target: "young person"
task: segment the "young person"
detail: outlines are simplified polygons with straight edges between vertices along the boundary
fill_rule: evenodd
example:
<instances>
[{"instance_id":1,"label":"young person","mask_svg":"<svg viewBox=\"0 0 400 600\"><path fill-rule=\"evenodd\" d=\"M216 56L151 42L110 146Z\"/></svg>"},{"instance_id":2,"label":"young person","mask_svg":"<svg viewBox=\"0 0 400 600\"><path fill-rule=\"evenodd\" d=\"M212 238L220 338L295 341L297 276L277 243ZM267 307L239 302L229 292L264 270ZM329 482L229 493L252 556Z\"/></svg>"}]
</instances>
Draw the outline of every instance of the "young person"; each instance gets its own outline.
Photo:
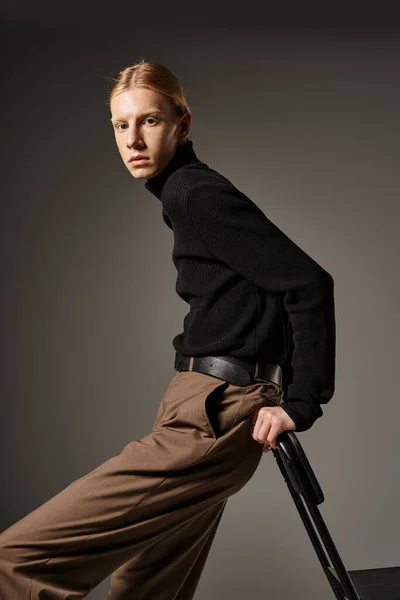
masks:
<instances>
[{"instance_id":1,"label":"young person","mask_svg":"<svg viewBox=\"0 0 400 600\"><path fill-rule=\"evenodd\" d=\"M176 374L172 377L161 400L150 434L127 444L121 452L70 485L0 535L0 600L83 599L106 576L112 574L107 600L190 600L194 594L228 498L242 488L255 472L263 452L278 447L277 435L286 430L305 431L322 415L321 404L329 402L334 392L335 352L335 321L332 277L270 221L257 205L223 176L198 158L190 139L191 113L179 82L169 69L158 63L143 60L121 71L110 90L109 106L116 143L123 162L135 179L145 179L145 188L161 202L161 215L174 237L173 260L178 273L175 291L190 305L181 332L173 338ZM289 384L283 374L292 373Z\"/></svg>"}]
</instances>

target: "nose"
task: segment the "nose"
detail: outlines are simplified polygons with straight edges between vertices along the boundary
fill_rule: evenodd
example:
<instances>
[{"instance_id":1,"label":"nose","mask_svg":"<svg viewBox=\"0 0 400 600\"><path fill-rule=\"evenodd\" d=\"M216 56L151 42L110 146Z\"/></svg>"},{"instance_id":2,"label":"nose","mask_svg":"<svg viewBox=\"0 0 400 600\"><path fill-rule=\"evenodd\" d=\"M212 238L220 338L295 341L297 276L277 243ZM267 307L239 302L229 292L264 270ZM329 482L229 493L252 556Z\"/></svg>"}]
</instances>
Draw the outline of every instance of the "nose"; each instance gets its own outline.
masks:
<instances>
[{"instance_id":1,"label":"nose","mask_svg":"<svg viewBox=\"0 0 400 600\"><path fill-rule=\"evenodd\" d=\"M138 127L132 126L131 126L127 132L126 139L126 144L128 148L130 148L143 145L143 141L142 141Z\"/></svg>"}]
</instances>

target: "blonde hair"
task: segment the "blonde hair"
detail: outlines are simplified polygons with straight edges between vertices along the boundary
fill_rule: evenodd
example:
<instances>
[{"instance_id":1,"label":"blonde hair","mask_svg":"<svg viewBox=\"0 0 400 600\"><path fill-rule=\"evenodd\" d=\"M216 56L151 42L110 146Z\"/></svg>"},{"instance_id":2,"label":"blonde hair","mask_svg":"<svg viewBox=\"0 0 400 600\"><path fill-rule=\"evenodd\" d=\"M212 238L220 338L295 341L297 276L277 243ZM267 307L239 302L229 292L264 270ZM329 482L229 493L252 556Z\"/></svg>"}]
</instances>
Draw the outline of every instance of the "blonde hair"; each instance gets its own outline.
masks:
<instances>
[{"instance_id":1,"label":"blonde hair","mask_svg":"<svg viewBox=\"0 0 400 600\"><path fill-rule=\"evenodd\" d=\"M172 102L176 117L181 117L185 114L191 112L184 93L183 88L176 76L165 66L156 62L142 58L141 60L121 70L115 78L111 79L112 85L108 93L107 105L111 114L111 101L114 96L119 93L133 88L142 86L163 94L168 97Z\"/></svg>"}]
</instances>

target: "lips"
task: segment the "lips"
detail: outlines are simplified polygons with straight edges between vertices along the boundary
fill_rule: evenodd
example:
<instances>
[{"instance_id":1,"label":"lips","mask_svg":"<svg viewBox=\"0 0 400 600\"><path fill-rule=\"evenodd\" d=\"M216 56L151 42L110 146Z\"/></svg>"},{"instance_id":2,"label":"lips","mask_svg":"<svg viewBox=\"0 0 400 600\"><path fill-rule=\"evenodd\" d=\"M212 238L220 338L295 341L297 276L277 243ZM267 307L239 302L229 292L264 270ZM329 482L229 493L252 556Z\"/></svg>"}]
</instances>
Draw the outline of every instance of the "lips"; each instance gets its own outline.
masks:
<instances>
[{"instance_id":1,"label":"lips","mask_svg":"<svg viewBox=\"0 0 400 600\"><path fill-rule=\"evenodd\" d=\"M149 157L145 156L137 156L133 157L130 157L129 162L132 162L138 160L149 159Z\"/></svg>"}]
</instances>

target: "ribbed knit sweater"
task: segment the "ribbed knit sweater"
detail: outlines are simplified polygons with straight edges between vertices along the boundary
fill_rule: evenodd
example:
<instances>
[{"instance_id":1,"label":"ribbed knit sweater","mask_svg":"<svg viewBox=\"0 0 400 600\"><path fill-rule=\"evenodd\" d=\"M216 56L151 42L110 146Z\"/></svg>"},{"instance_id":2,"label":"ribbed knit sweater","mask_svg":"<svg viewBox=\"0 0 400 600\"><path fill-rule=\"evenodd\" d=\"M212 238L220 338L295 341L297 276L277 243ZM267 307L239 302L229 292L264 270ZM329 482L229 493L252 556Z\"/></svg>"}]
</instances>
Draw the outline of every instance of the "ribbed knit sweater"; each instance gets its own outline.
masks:
<instances>
[{"instance_id":1,"label":"ribbed knit sweater","mask_svg":"<svg viewBox=\"0 0 400 600\"><path fill-rule=\"evenodd\" d=\"M188 140L177 148L171 160L161 173L146 180L145 187L162 202L162 219L173 232L174 240L172 259L177 270L176 293L191 307L183 321L183 331L173 338L172 343L176 351L189 356L229 355L242 359L281 364L286 375L283 408L296 424L296 431L306 431L323 414L321 406L332 398L334 391L335 365L335 322L333 277L277 227L254 202L222 175L197 158L192 141Z\"/></svg>"}]
</instances>

